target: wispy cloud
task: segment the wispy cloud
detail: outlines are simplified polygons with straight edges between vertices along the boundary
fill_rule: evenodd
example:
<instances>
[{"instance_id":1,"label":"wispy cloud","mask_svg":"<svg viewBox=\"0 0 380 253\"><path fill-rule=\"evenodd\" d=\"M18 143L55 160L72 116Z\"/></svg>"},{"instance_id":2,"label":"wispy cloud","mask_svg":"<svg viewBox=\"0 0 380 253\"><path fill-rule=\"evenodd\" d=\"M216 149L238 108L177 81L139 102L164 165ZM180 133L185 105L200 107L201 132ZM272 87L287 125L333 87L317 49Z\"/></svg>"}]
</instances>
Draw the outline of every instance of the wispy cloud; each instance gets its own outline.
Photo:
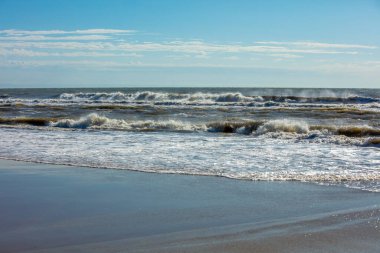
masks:
<instances>
[{"instance_id":1,"label":"wispy cloud","mask_svg":"<svg viewBox=\"0 0 380 253\"><path fill-rule=\"evenodd\" d=\"M9 56L32 57L133 57L137 58L142 56L141 55L134 53L122 53L102 52L95 52L89 51L81 52L83 51L67 52L52 52L40 51L21 49L5 49L5 50L0 48L0 56Z\"/></svg>"},{"instance_id":2,"label":"wispy cloud","mask_svg":"<svg viewBox=\"0 0 380 253\"><path fill-rule=\"evenodd\" d=\"M378 76L380 69L380 62L373 64L372 62L352 63L332 63L313 66L296 66L292 65L278 66L270 66L259 63L248 65L241 64L233 65L228 65L221 63L204 63L193 65L195 64L183 63L180 64L166 63L159 64L155 63L145 63L140 61L132 60L125 62L117 62L106 60L92 60L88 59L84 60L71 60L63 59L61 60L12 60L0 61L0 66L7 67L21 67L32 68L58 66L70 68L73 67L83 69L91 69L95 68L109 71L113 70L118 71L130 68L142 68L146 67L155 68L191 68L195 67L200 68L214 68L237 69L272 69L292 71L297 71L316 72L328 74L341 73L349 73L350 75L361 74L374 74Z\"/></svg>"},{"instance_id":3,"label":"wispy cloud","mask_svg":"<svg viewBox=\"0 0 380 253\"><path fill-rule=\"evenodd\" d=\"M11 36L16 36L37 35L55 35L76 34L120 34L133 33L137 31L133 30L113 29L97 29L75 30L70 31L64 30L22 30L9 29L5 30L0 30L0 34Z\"/></svg>"},{"instance_id":4,"label":"wispy cloud","mask_svg":"<svg viewBox=\"0 0 380 253\"><path fill-rule=\"evenodd\" d=\"M126 35L130 35L136 32L133 30L109 29L98 29L76 30L71 31L59 30L19 30L10 29L6 30L0 30L0 41L8 41L12 42L23 41L80 41L101 41L115 39L121 36Z\"/></svg>"},{"instance_id":5,"label":"wispy cloud","mask_svg":"<svg viewBox=\"0 0 380 253\"><path fill-rule=\"evenodd\" d=\"M195 41L177 41L161 43L151 42L134 43L113 41L104 42L98 41L81 42L77 41L68 42L62 41L53 42L47 41L23 41L5 42L0 40L0 47L5 48L25 48L48 49L75 50L97 50L116 51L139 52L166 52L189 53L199 54L216 53L248 53L291 54L358 54L358 51L336 50L332 50L313 48L293 48L281 46L267 46L232 44L214 44ZM89 38L81 38L84 39L91 39Z\"/></svg>"},{"instance_id":6,"label":"wispy cloud","mask_svg":"<svg viewBox=\"0 0 380 253\"><path fill-rule=\"evenodd\" d=\"M369 45L347 44L339 44L331 43L311 42L304 42L306 41L298 42L282 42L270 41L264 42L266 41L259 41L261 42L256 42L257 44L272 45L297 46L307 48L313 48L334 49L375 49L378 47Z\"/></svg>"},{"instance_id":7,"label":"wispy cloud","mask_svg":"<svg viewBox=\"0 0 380 253\"><path fill-rule=\"evenodd\" d=\"M10 30L0 30L0 48L30 48L48 50L80 50L87 51L92 50L134 52L151 52L190 53L209 57L208 53L259 53L271 55L276 54L282 54L284 58L295 58L303 54L359 54L358 50L365 49L376 49L376 46L345 44L338 44L314 42L281 42L271 41L265 42L261 41L250 44L208 43L201 41L190 41L180 40L165 42L126 42L120 39L123 35L136 33L136 30L106 29L93 29L68 31L62 30L39 30L33 31L8 29Z\"/></svg>"},{"instance_id":8,"label":"wispy cloud","mask_svg":"<svg viewBox=\"0 0 380 253\"><path fill-rule=\"evenodd\" d=\"M209 67L232 67L247 68L260 66L289 68L291 66L300 69L305 68L305 64L308 59L333 59L344 58L348 65L340 64L323 65L319 62L310 60L308 67L325 71L329 69L348 70L378 69L378 64L367 64L353 63L349 65L350 61L363 52L367 55L371 52L377 53L378 47L373 45L343 44L302 41L285 42L275 41L261 41L249 43L212 43L199 40L156 40L139 41L139 33L134 30L108 29L94 29L66 31L62 30L11 30L0 30L0 66L15 66L37 67L44 66L78 66L120 68L133 66L178 67L184 66ZM261 61L252 67L251 56L259 56Z\"/></svg>"},{"instance_id":9,"label":"wispy cloud","mask_svg":"<svg viewBox=\"0 0 380 253\"><path fill-rule=\"evenodd\" d=\"M281 58L295 59L296 58L303 58L303 56L302 55L290 54L270 54L270 56Z\"/></svg>"},{"instance_id":10,"label":"wispy cloud","mask_svg":"<svg viewBox=\"0 0 380 253\"><path fill-rule=\"evenodd\" d=\"M113 38L109 36L102 35L88 34L90 35L86 35L66 36L58 36L60 37L54 36L37 35L19 36L0 36L0 41L79 41L88 40L92 41L107 40Z\"/></svg>"},{"instance_id":11,"label":"wispy cloud","mask_svg":"<svg viewBox=\"0 0 380 253\"><path fill-rule=\"evenodd\" d=\"M347 62L341 63L343 62L337 62L329 63L318 65L315 69L319 71L322 71L327 73L336 72L360 73L375 73L379 74L380 72L380 61L364 61L366 62L355 63Z\"/></svg>"}]
</instances>

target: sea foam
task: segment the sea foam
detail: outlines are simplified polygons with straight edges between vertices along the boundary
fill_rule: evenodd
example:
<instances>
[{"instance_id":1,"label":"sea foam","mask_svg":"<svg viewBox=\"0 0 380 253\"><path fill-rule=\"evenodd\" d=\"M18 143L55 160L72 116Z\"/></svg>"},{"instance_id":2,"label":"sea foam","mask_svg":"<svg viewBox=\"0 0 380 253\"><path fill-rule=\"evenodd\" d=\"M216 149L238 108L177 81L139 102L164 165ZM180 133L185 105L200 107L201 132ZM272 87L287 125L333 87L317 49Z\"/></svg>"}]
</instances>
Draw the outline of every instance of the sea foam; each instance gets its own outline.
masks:
<instances>
[{"instance_id":1,"label":"sea foam","mask_svg":"<svg viewBox=\"0 0 380 253\"><path fill-rule=\"evenodd\" d=\"M2 139L0 143L0 158L59 164L119 169L137 170L147 172L221 176L235 179L256 180L293 180L309 182L332 184L343 184L348 187L358 188L373 191L380 191L380 178L378 150L371 147L346 146L317 143L311 144L305 141L295 142L291 139L267 138L264 134L254 138L244 135L239 138L229 135L217 138L213 135L195 134L185 134L177 132L159 133L146 132L139 134L128 132L115 131L110 134L105 134L100 131L36 131L13 128L0 128Z\"/></svg>"}]
</instances>

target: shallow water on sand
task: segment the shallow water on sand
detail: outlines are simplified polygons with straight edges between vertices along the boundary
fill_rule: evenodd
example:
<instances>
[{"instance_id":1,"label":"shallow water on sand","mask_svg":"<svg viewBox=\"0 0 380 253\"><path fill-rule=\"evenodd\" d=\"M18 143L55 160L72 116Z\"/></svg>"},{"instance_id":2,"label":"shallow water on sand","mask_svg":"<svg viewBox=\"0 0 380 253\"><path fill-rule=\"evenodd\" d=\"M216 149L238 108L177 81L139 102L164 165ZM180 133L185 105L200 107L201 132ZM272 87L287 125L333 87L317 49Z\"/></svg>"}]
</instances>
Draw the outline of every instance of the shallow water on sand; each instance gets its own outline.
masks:
<instances>
[{"instance_id":1,"label":"shallow water on sand","mask_svg":"<svg viewBox=\"0 0 380 253\"><path fill-rule=\"evenodd\" d=\"M48 165L0 160L0 247L3 252L187 252L252 252L252 248L256 252L378 252L379 248L380 223L379 194L338 187L327 187L296 182L252 182L211 177L171 175Z\"/></svg>"}]
</instances>

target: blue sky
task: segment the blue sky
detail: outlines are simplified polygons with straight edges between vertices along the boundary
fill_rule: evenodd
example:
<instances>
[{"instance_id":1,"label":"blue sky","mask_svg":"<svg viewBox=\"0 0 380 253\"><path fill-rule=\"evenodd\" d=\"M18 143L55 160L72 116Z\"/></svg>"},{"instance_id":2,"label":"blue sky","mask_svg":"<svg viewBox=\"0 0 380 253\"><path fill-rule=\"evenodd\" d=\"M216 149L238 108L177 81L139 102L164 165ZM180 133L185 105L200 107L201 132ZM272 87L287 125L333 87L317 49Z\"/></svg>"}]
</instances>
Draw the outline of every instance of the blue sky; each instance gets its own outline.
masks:
<instances>
[{"instance_id":1,"label":"blue sky","mask_svg":"<svg viewBox=\"0 0 380 253\"><path fill-rule=\"evenodd\" d=\"M177 86L320 87L357 87L380 88L380 0L278 1L224 1L220 0L188 1L163 0L159 1L95 0L57 1L39 0L0 0L0 87L56 87Z\"/></svg>"}]
</instances>

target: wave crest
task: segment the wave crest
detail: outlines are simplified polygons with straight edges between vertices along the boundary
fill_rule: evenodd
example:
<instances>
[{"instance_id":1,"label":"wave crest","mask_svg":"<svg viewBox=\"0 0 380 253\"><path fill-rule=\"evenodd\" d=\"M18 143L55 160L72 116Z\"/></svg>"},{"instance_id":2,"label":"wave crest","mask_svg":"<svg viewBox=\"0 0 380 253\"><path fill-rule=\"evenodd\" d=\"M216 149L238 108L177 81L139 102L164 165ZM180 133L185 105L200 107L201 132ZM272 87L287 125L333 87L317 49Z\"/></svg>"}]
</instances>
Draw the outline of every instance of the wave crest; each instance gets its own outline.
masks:
<instances>
[{"instance_id":1,"label":"wave crest","mask_svg":"<svg viewBox=\"0 0 380 253\"><path fill-rule=\"evenodd\" d=\"M293 133L304 134L309 132L309 126L306 122L300 121L294 121L283 119L285 120L272 120L265 123L257 129L256 133L259 134L264 134L270 132L282 132Z\"/></svg>"},{"instance_id":2,"label":"wave crest","mask_svg":"<svg viewBox=\"0 0 380 253\"><path fill-rule=\"evenodd\" d=\"M379 147L380 145L380 138L370 138L363 144L366 146L375 146Z\"/></svg>"},{"instance_id":3,"label":"wave crest","mask_svg":"<svg viewBox=\"0 0 380 253\"><path fill-rule=\"evenodd\" d=\"M157 121L152 120L138 121L129 121L118 119L111 119L94 113L88 115L77 120L69 119L65 119L50 123L50 126L56 127L67 128L72 128L85 129L89 128L96 129L104 129L125 130L148 131L157 131L161 130L178 131L194 131L205 130L205 127L200 125L194 125L175 120Z\"/></svg>"},{"instance_id":4,"label":"wave crest","mask_svg":"<svg viewBox=\"0 0 380 253\"><path fill-rule=\"evenodd\" d=\"M93 113L88 115L77 120L69 119L63 119L56 122L52 122L50 125L55 127L68 128L77 128L84 129L90 127L97 126L101 126L105 124L111 122L109 121L111 120L106 117L100 116L95 113Z\"/></svg>"}]
</instances>

